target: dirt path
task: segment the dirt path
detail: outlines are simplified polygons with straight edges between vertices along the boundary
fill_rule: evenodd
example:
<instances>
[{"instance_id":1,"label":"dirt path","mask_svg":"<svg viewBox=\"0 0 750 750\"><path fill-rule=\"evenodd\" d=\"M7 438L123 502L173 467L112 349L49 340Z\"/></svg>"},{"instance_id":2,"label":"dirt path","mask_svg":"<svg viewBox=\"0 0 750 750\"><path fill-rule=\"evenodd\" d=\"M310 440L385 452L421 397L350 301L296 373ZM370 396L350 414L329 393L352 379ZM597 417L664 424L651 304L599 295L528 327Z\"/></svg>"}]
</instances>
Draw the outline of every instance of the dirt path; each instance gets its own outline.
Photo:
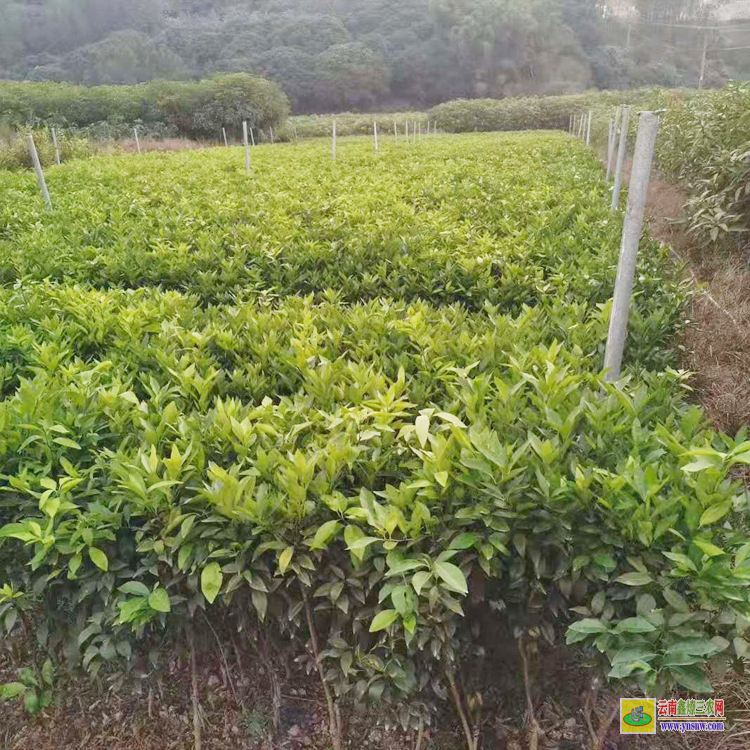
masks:
<instances>
[{"instance_id":1,"label":"dirt path","mask_svg":"<svg viewBox=\"0 0 750 750\"><path fill-rule=\"evenodd\" d=\"M742 426L750 424L750 263L737 252L718 251L702 245L677 222L682 216L687 195L678 187L657 173L650 184L647 212L651 232L658 239L671 247L678 263L685 265L685 272L697 292L692 302L683 343L684 351L683 367L696 373L694 384L698 397L709 417L718 429L734 435Z\"/></svg>"}]
</instances>

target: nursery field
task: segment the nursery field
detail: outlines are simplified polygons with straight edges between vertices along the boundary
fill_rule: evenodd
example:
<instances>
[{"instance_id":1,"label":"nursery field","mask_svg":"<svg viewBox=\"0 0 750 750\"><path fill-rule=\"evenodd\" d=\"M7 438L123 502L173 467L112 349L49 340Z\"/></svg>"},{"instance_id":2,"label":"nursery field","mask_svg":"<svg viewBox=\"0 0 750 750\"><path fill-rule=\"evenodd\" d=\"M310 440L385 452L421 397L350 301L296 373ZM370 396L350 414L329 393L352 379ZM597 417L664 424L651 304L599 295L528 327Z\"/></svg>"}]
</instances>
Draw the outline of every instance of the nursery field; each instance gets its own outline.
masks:
<instances>
[{"instance_id":1,"label":"nursery field","mask_svg":"<svg viewBox=\"0 0 750 750\"><path fill-rule=\"evenodd\" d=\"M665 248L646 238L642 244L623 382L605 384L601 371L623 216L609 209L609 186L595 155L567 134L545 133L432 136L414 144L341 138L335 162L327 140L253 148L251 175L245 173L241 148L77 160L46 170L53 207L45 207L31 173L0 173L0 628L36 627L39 678L4 687L32 712L54 699L54 681L75 665L123 685L137 656L170 643L193 643L203 609L222 637L247 639L269 664L284 647L320 676L335 748L344 730L340 713L354 702L375 701L408 732L430 725L441 702L454 704L470 749L478 688L470 682L498 629L510 635L530 660L564 640L590 649L592 670L655 692L710 690L705 665L743 657L750 571L745 496L730 477L733 465L750 463L750 442L713 433L691 402L674 353L686 292L670 268ZM269 667L278 714L280 677Z\"/></svg>"}]
</instances>

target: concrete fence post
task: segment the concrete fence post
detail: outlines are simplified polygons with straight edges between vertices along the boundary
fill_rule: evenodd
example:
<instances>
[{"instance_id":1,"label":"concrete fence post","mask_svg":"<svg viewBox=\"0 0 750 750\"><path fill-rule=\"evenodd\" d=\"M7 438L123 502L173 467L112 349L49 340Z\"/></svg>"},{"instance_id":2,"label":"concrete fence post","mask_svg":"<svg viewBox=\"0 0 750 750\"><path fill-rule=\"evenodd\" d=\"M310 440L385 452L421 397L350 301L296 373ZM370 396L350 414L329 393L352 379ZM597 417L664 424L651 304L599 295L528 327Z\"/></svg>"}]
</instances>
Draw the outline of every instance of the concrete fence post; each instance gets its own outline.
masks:
<instances>
[{"instance_id":1,"label":"concrete fence post","mask_svg":"<svg viewBox=\"0 0 750 750\"><path fill-rule=\"evenodd\" d=\"M590 146L593 110L589 110L587 122L586 135L586 146Z\"/></svg>"},{"instance_id":2,"label":"concrete fence post","mask_svg":"<svg viewBox=\"0 0 750 750\"><path fill-rule=\"evenodd\" d=\"M616 127L615 120L615 115L611 115L609 122L608 131L607 156L607 173L606 177L608 181L611 177L612 167L612 161L614 149L614 140Z\"/></svg>"},{"instance_id":3,"label":"concrete fence post","mask_svg":"<svg viewBox=\"0 0 750 750\"><path fill-rule=\"evenodd\" d=\"M134 128L134 133L137 150L138 154L141 154L141 150L138 133L137 127Z\"/></svg>"},{"instance_id":4,"label":"concrete fence post","mask_svg":"<svg viewBox=\"0 0 750 750\"><path fill-rule=\"evenodd\" d=\"M611 208L614 210L619 206L620 196L624 175L624 167L627 150L628 130L629 126L630 106L624 106L622 110L620 136L615 174L615 180L613 190Z\"/></svg>"},{"instance_id":5,"label":"concrete fence post","mask_svg":"<svg viewBox=\"0 0 750 750\"><path fill-rule=\"evenodd\" d=\"M248 127L247 122L245 119L243 122L243 142L244 148L245 166L245 170L248 174L250 171L250 148L248 140Z\"/></svg>"},{"instance_id":6,"label":"concrete fence post","mask_svg":"<svg viewBox=\"0 0 750 750\"><path fill-rule=\"evenodd\" d=\"M55 153L56 164L60 165L61 161L60 152L56 135L56 130L53 126L51 129L51 134L53 142Z\"/></svg>"},{"instance_id":7,"label":"concrete fence post","mask_svg":"<svg viewBox=\"0 0 750 750\"><path fill-rule=\"evenodd\" d=\"M641 112L640 120L632 167L627 207L623 228L620 253L604 361L605 379L610 382L618 380L621 374L623 356L627 335L629 315L638 250L641 237L649 183L659 123L659 116L653 112Z\"/></svg>"},{"instance_id":8,"label":"concrete fence post","mask_svg":"<svg viewBox=\"0 0 750 750\"><path fill-rule=\"evenodd\" d=\"M45 201L50 206L52 205L50 196L35 144L34 142L33 135L28 135L26 139L28 148L36 174L38 185Z\"/></svg>"}]
</instances>

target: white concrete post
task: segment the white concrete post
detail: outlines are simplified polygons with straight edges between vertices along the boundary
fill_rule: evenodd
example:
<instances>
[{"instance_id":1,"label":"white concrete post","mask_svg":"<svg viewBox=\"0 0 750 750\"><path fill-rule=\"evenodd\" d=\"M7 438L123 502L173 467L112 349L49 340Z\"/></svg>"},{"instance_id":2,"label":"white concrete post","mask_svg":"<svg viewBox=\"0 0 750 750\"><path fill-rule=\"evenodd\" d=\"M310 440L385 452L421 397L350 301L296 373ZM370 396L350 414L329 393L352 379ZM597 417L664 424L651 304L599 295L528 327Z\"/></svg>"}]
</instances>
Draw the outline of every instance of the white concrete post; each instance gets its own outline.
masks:
<instances>
[{"instance_id":1,"label":"white concrete post","mask_svg":"<svg viewBox=\"0 0 750 750\"><path fill-rule=\"evenodd\" d=\"M619 201L624 173L624 166L627 149L628 130L630 110L630 106L624 106L622 110L620 139L617 160L611 207L614 211L619 205Z\"/></svg>"},{"instance_id":2,"label":"white concrete post","mask_svg":"<svg viewBox=\"0 0 750 750\"><path fill-rule=\"evenodd\" d=\"M249 131L251 146L255 148L256 144L254 137L254 129L250 126Z\"/></svg>"},{"instance_id":3,"label":"white concrete post","mask_svg":"<svg viewBox=\"0 0 750 750\"><path fill-rule=\"evenodd\" d=\"M250 171L250 148L248 140L248 128L247 121L243 119L243 143L244 147L245 167L246 172L249 173Z\"/></svg>"},{"instance_id":4,"label":"white concrete post","mask_svg":"<svg viewBox=\"0 0 750 750\"><path fill-rule=\"evenodd\" d=\"M405 132L406 142L408 146L409 140L409 124L408 120L406 120L405 125Z\"/></svg>"},{"instance_id":5,"label":"white concrete post","mask_svg":"<svg viewBox=\"0 0 750 750\"><path fill-rule=\"evenodd\" d=\"M35 145L33 135L28 135L26 141L27 141L27 145L37 177L37 182L44 199L49 206L51 206L51 200L44 175Z\"/></svg>"},{"instance_id":6,"label":"white concrete post","mask_svg":"<svg viewBox=\"0 0 750 750\"><path fill-rule=\"evenodd\" d=\"M589 110L587 123L586 136L586 146L590 146L593 110Z\"/></svg>"},{"instance_id":7,"label":"white concrete post","mask_svg":"<svg viewBox=\"0 0 750 750\"><path fill-rule=\"evenodd\" d=\"M621 374L622 360L626 341L631 300L638 250L641 236L649 183L656 140L659 124L659 117L653 112L641 112L640 120L632 167L627 207L623 229L619 261L605 354L604 367L606 371L605 379L610 382L618 380Z\"/></svg>"},{"instance_id":8,"label":"white concrete post","mask_svg":"<svg viewBox=\"0 0 750 750\"><path fill-rule=\"evenodd\" d=\"M435 120L433 124L434 128L434 135L437 135L437 121Z\"/></svg>"},{"instance_id":9,"label":"white concrete post","mask_svg":"<svg viewBox=\"0 0 750 750\"><path fill-rule=\"evenodd\" d=\"M620 108L617 107L614 114L611 119L611 131L608 151L607 166L607 180L611 179L613 173L615 152L619 121L620 112Z\"/></svg>"},{"instance_id":10,"label":"white concrete post","mask_svg":"<svg viewBox=\"0 0 750 750\"><path fill-rule=\"evenodd\" d=\"M397 121L394 120L394 138L396 143L398 143L398 126Z\"/></svg>"},{"instance_id":11,"label":"white concrete post","mask_svg":"<svg viewBox=\"0 0 750 750\"><path fill-rule=\"evenodd\" d=\"M222 127L223 137L225 147L228 147L228 142L227 135L225 127Z\"/></svg>"},{"instance_id":12,"label":"white concrete post","mask_svg":"<svg viewBox=\"0 0 750 750\"><path fill-rule=\"evenodd\" d=\"M51 129L51 134L55 151L56 164L60 165L61 161L60 152L56 135L56 130L53 126Z\"/></svg>"},{"instance_id":13,"label":"white concrete post","mask_svg":"<svg viewBox=\"0 0 750 750\"><path fill-rule=\"evenodd\" d=\"M138 153L141 154L141 150L137 128L135 126L134 131L135 139Z\"/></svg>"}]
</instances>

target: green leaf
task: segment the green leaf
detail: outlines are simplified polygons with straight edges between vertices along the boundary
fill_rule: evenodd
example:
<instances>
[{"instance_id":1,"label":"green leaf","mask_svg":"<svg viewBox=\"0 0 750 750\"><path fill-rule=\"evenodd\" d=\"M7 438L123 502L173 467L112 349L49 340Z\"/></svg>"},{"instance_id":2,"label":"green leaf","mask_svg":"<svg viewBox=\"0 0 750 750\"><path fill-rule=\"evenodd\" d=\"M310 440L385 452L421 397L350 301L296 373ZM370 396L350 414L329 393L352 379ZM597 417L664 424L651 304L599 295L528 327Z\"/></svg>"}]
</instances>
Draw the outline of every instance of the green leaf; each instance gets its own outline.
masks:
<instances>
[{"instance_id":1,"label":"green leaf","mask_svg":"<svg viewBox=\"0 0 750 750\"><path fill-rule=\"evenodd\" d=\"M422 448L424 448L428 439L430 422L430 417L425 415L420 415L415 422L416 433Z\"/></svg>"},{"instance_id":2,"label":"green leaf","mask_svg":"<svg viewBox=\"0 0 750 750\"><path fill-rule=\"evenodd\" d=\"M666 557L675 562L677 562L680 567L688 569L697 572L697 568L690 558L683 554L679 553L663 552L662 554Z\"/></svg>"},{"instance_id":3,"label":"green leaf","mask_svg":"<svg viewBox=\"0 0 750 750\"><path fill-rule=\"evenodd\" d=\"M335 520L331 520L319 527L315 535L310 549L320 550L326 548L330 539L333 537L341 526L339 522Z\"/></svg>"},{"instance_id":4,"label":"green leaf","mask_svg":"<svg viewBox=\"0 0 750 750\"><path fill-rule=\"evenodd\" d=\"M201 576L201 589L204 596L209 603L213 603L220 592L223 580L223 575L220 564L216 562L212 562L203 569Z\"/></svg>"},{"instance_id":5,"label":"green leaf","mask_svg":"<svg viewBox=\"0 0 750 750\"><path fill-rule=\"evenodd\" d=\"M119 623L124 624L133 621L137 615L143 611L147 605L147 597L137 597L118 603L118 606L120 610Z\"/></svg>"},{"instance_id":6,"label":"green leaf","mask_svg":"<svg viewBox=\"0 0 750 750\"><path fill-rule=\"evenodd\" d=\"M613 665L618 663L639 661L648 662L656 658L657 654L646 647L629 647L618 650L610 660Z\"/></svg>"},{"instance_id":7,"label":"green leaf","mask_svg":"<svg viewBox=\"0 0 750 750\"><path fill-rule=\"evenodd\" d=\"M689 690L695 693L711 693L713 690L711 685L706 678L703 670L697 667L673 667L670 671L678 683Z\"/></svg>"},{"instance_id":8,"label":"green leaf","mask_svg":"<svg viewBox=\"0 0 750 750\"><path fill-rule=\"evenodd\" d=\"M24 710L31 715L36 715L41 709L39 699L35 691L30 690L25 694L24 701Z\"/></svg>"},{"instance_id":9,"label":"green leaf","mask_svg":"<svg viewBox=\"0 0 750 750\"><path fill-rule=\"evenodd\" d=\"M604 553L598 553L594 555L594 560L596 564L608 571L614 570L617 566L615 559L611 555Z\"/></svg>"},{"instance_id":10,"label":"green leaf","mask_svg":"<svg viewBox=\"0 0 750 750\"><path fill-rule=\"evenodd\" d=\"M468 549L476 545L478 541L477 534L466 532L459 535L453 539L449 546L449 549L458 550L463 550Z\"/></svg>"},{"instance_id":11,"label":"green leaf","mask_svg":"<svg viewBox=\"0 0 750 750\"><path fill-rule=\"evenodd\" d=\"M700 521L700 526L704 526L712 524L719 520L729 513L733 507L733 503L730 499L726 501L708 508L701 516Z\"/></svg>"},{"instance_id":12,"label":"green leaf","mask_svg":"<svg viewBox=\"0 0 750 750\"><path fill-rule=\"evenodd\" d=\"M601 620L592 618L586 618L572 624L569 628L571 631L587 635L603 633L608 632L608 628Z\"/></svg>"},{"instance_id":13,"label":"green leaf","mask_svg":"<svg viewBox=\"0 0 750 750\"><path fill-rule=\"evenodd\" d=\"M624 585L633 586L642 586L653 582L651 576L646 573L636 572L631 572L619 576L616 580Z\"/></svg>"},{"instance_id":14,"label":"green leaf","mask_svg":"<svg viewBox=\"0 0 750 750\"><path fill-rule=\"evenodd\" d=\"M413 590L405 585L401 585L396 587L391 593L391 599L396 610L403 618L415 610L415 596Z\"/></svg>"},{"instance_id":15,"label":"green leaf","mask_svg":"<svg viewBox=\"0 0 750 750\"><path fill-rule=\"evenodd\" d=\"M448 562L436 562L434 566L435 572L449 588L459 593L464 594L468 594L468 586L464 574L458 566Z\"/></svg>"},{"instance_id":16,"label":"green leaf","mask_svg":"<svg viewBox=\"0 0 750 750\"><path fill-rule=\"evenodd\" d=\"M279 569L283 576L286 571L293 557L294 553L294 548L290 546L283 550L279 556Z\"/></svg>"},{"instance_id":17,"label":"green leaf","mask_svg":"<svg viewBox=\"0 0 750 750\"><path fill-rule=\"evenodd\" d=\"M91 560L98 568L105 572L108 572L108 559L105 553L95 547L88 547L88 553Z\"/></svg>"},{"instance_id":18,"label":"green leaf","mask_svg":"<svg viewBox=\"0 0 750 750\"><path fill-rule=\"evenodd\" d=\"M144 597L148 597L150 593L149 588L141 582L134 581L130 581L118 587L119 591L125 594Z\"/></svg>"},{"instance_id":19,"label":"green leaf","mask_svg":"<svg viewBox=\"0 0 750 750\"><path fill-rule=\"evenodd\" d=\"M71 577L75 576L80 567L82 563L82 557L79 553L71 557L68 563L69 575Z\"/></svg>"},{"instance_id":20,"label":"green leaf","mask_svg":"<svg viewBox=\"0 0 750 750\"><path fill-rule=\"evenodd\" d=\"M718 468L721 466L721 462L716 457L700 456L694 461L682 467L682 471L688 473L693 473L710 468Z\"/></svg>"},{"instance_id":21,"label":"green leaf","mask_svg":"<svg viewBox=\"0 0 750 750\"><path fill-rule=\"evenodd\" d=\"M54 682L54 668L51 660L47 658L44 663L41 670L41 675L43 680L48 686L52 686Z\"/></svg>"},{"instance_id":22,"label":"green leaf","mask_svg":"<svg viewBox=\"0 0 750 750\"><path fill-rule=\"evenodd\" d=\"M253 589L251 593L251 598L255 609L261 622L264 622L266 617L268 602L267 593Z\"/></svg>"},{"instance_id":23,"label":"green leaf","mask_svg":"<svg viewBox=\"0 0 750 750\"><path fill-rule=\"evenodd\" d=\"M670 607L684 614L690 612L690 607L683 596L672 589L662 589L662 595L666 600Z\"/></svg>"},{"instance_id":24,"label":"green leaf","mask_svg":"<svg viewBox=\"0 0 750 750\"><path fill-rule=\"evenodd\" d=\"M631 675L634 671L645 672L653 671L649 664L645 662L637 660L627 662L622 662L614 664L607 676L614 679L622 679Z\"/></svg>"},{"instance_id":25,"label":"green leaf","mask_svg":"<svg viewBox=\"0 0 750 750\"><path fill-rule=\"evenodd\" d=\"M723 550L711 543L703 540L698 539L694 539L693 542L694 545L703 552L710 557L714 557L719 556L725 554Z\"/></svg>"},{"instance_id":26,"label":"green leaf","mask_svg":"<svg viewBox=\"0 0 750 750\"><path fill-rule=\"evenodd\" d=\"M386 629L398 619L398 611L391 609L381 611L377 614L370 625L369 632L377 632Z\"/></svg>"},{"instance_id":27,"label":"green leaf","mask_svg":"<svg viewBox=\"0 0 750 750\"><path fill-rule=\"evenodd\" d=\"M417 571L412 578L412 584L417 594L421 594L421 591L425 584L429 581L432 576L431 572L427 571Z\"/></svg>"},{"instance_id":28,"label":"green leaf","mask_svg":"<svg viewBox=\"0 0 750 750\"><path fill-rule=\"evenodd\" d=\"M80 450L81 446L76 442L70 439L62 437L53 438L53 442L65 447Z\"/></svg>"},{"instance_id":29,"label":"green leaf","mask_svg":"<svg viewBox=\"0 0 750 750\"><path fill-rule=\"evenodd\" d=\"M358 553L362 551L372 544L383 540L379 538L371 537L360 537L352 542L348 545L348 549L354 553Z\"/></svg>"},{"instance_id":30,"label":"green leaf","mask_svg":"<svg viewBox=\"0 0 750 750\"><path fill-rule=\"evenodd\" d=\"M743 545L737 550L734 563L735 567L741 567L747 558L750 557L750 542Z\"/></svg>"},{"instance_id":31,"label":"green leaf","mask_svg":"<svg viewBox=\"0 0 750 750\"><path fill-rule=\"evenodd\" d=\"M666 653L683 652L701 656L708 656L717 653L730 644L727 642L718 644L711 639L705 638L687 638L676 641L669 646Z\"/></svg>"},{"instance_id":32,"label":"green leaf","mask_svg":"<svg viewBox=\"0 0 750 750\"><path fill-rule=\"evenodd\" d=\"M19 682L12 682L10 683L0 684L0 699L9 699L17 697L23 694L27 690L27 686Z\"/></svg>"},{"instance_id":33,"label":"green leaf","mask_svg":"<svg viewBox=\"0 0 750 750\"><path fill-rule=\"evenodd\" d=\"M163 613L167 613L171 611L171 606L168 592L163 588L157 588L149 595L148 600L149 606L155 611Z\"/></svg>"},{"instance_id":34,"label":"green leaf","mask_svg":"<svg viewBox=\"0 0 750 750\"><path fill-rule=\"evenodd\" d=\"M633 633L637 634L654 632L656 628L655 626L643 617L632 617L621 621L617 625L614 632L619 633Z\"/></svg>"}]
</instances>

